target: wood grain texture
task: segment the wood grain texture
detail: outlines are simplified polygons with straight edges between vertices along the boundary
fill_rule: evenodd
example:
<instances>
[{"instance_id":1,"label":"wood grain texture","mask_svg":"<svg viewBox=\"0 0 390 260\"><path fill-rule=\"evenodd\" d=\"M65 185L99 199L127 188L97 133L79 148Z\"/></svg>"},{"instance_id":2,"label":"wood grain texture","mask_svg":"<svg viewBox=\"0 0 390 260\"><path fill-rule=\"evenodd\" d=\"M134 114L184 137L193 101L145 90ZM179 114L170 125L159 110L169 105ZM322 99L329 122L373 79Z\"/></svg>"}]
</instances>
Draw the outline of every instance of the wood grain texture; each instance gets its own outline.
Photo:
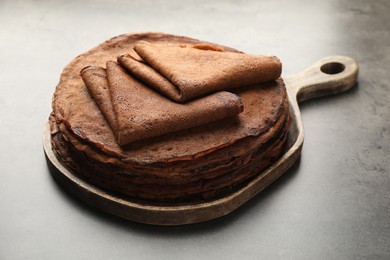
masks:
<instances>
[{"instance_id":1,"label":"wood grain texture","mask_svg":"<svg viewBox=\"0 0 390 260\"><path fill-rule=\"evenodd\" d=\"M358 65L352 58L341 56L330 56L320 60L299 74L289 76L284 78L287 87L293 122L289 131L288 148L283 156L265 171L238 191L219 199L203 203L173 205L175 204L165 204L155 205L121 198L97 188L81 179L73 172L61 164L53 153L51 145L49 124L46 123L43 132L43 146L50 172L56 181L67 191L83 201L101 210L120 217L137 222L159 225L180 225L201 222L214 219L225 215L235 210L260 192L287 171L299 157L304 139L304 130L299 109L298 102L321 96L339 93L347 90L355 85L358 73Z\"/></svg>"}]
</instances>

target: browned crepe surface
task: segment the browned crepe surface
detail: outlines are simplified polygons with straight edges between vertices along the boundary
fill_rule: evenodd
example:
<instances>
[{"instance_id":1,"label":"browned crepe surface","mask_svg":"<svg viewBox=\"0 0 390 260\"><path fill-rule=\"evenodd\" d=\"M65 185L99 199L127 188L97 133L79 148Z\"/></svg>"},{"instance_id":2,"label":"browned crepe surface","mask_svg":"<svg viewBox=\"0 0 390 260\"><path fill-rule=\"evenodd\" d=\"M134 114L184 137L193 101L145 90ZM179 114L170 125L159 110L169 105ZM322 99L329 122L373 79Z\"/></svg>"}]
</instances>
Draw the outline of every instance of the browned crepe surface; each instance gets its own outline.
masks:
<instances>
[{"instance_id":1,"label":"browned crepe surface","mask_svg":"<svg viewBox=\"0 0 390 260\"><path fill-rule=\"evenodd\" d=\"M136 141L165 134L206 124L226 118L234 116L242 112L243 106L240 98L235 94L223 91L206 96L184 104L179 104L172 101L154 91L135 79L127 73L115 62L109 61L106 66L112 104L115 112L118 128L115 134L119 145L124 145Z\"/></svg>"},{"instance_id":2,"label":"browned crepe surface","mask_svg":"<svg viewBox=\"0 0 390 260\"><path fill-rule=\"evenodd\" d=\"M171 162L183 160L192 160L206 155L250 136L258 136L268 131L271 126L275 123L283 109L283 104L286 99L286 93L283 82L279 80L275 82L246 88L241 90L233 91L243 99L245 110L234 120L225 120L200 127L181 131L174 135L167 135L132 144L124 148L119 147L112 131L104 117L89 94L87 89L79 75L81 69L91 64L98 66L104 66L107 60L114 60L126 50L132 50L134 43L140 40L145 40L151 42L162 42L192 44L203 43L193 39L163 34L140 34L138 35L124 35L111 39L86 53L79 56L65 68L53 99L53 109L56 120L83 141L96 147L104 153L114 156L118 156L121 160L130 163L148 164L160 162Z\"/></svg>"},{"instance_id":3,"label":"browned crepe surface","mask_svg":"<svg viewBox=\"0 0 390 260\"><path fill-rule=\"evenodd\" d=\"M110 125L114 132L118 130L117 122L113 106L112 105L107 76L106 70L103 68L92 66L88 66L81 71L80 74L85 84L94 100L101 111Z\"/></svg>"},{"instance_id":4,"label":"browned crepe surface","mask_svg":"<svg viewBox=\"0 0 390 260\"><path fill-rule=\"evenodd\" d=\"M118 61L121 65L123 67L130 73L146 84L152 87L164 95L170 98L175 101L182 101L182 95L179 89L172 83L166 78L160 74L155 70L151 67L147 65L141 60L136 59L130 55L123 55L118 57Z\"/></svg>"},{"instance_id":5,"label":"browned crepe surface","mask_svg":"<svg viewBox=\"0 0 390 260\"><path fill-rule=\"evenodd\" d=\"M93 66L89 66L83 69L80 74L91 95L102 112L113 130L119 145L123 145L134 141L164 134L200 125L234 116L243 111L242 101L237 95L227 92L218 92L191 102L184 104L177 104L162 96L135 79L114 62L111 61L106 64L107 71L103 68Z\"/></svg>"},{"instance_id":6,"label":"browned crepe surface","mask_svg":"<svg viewBox=\"0 0 390 260\"><path fill-rule=\"evenodd\" d=\"M134 50L148 65L143 64L128 56L120 57L119 61L132 73L174 100L181 102L213 92L251 85L265 82L275 80L280 77L281 71L281 62L275 56L248 55L244 53L234 52L216 51L211 48L203 48L174 44L156 44L145 42L135 43ZM145 67L150 65L150 70ZM169 80L164 82L163 78Z\"/></svg>"}]
</instances>

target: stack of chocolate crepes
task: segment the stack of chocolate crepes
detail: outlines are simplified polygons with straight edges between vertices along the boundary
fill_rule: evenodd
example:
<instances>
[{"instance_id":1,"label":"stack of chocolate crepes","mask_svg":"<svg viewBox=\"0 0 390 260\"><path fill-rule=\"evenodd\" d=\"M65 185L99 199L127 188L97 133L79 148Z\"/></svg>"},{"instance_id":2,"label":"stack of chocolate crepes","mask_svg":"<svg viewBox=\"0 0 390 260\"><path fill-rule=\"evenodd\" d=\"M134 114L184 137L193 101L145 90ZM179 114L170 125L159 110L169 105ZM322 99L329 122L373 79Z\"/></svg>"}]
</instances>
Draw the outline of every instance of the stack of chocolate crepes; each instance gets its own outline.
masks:
<instances>
[{"instance_id":1,"label":"stack of chocolate crepes","mask_svg":"<svg viewBox=\"0 0 390 260\"><path fill-rule=\"evenodd\" d=\"M53 149L60 161L90 183L107 191L134 198L158 201L182 201L211 199L234 191L255 177L282 155L290 122L289 109L285 88L281 77L281 62L274 56L249 55L227 47L203 42L189 38L164 34L148 33L118 36L77 57L64 69L53 99L53 112L50 119Z\"/></svg>"}]
</instances>

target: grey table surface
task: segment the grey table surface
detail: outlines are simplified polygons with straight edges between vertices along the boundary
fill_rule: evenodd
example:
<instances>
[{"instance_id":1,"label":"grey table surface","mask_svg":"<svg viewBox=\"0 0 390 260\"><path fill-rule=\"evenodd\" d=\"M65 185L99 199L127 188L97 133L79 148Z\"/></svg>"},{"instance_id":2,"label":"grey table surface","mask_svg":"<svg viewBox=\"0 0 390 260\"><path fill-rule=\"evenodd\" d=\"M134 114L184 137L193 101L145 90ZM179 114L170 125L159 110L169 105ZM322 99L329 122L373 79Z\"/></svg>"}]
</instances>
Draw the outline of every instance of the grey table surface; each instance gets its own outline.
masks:
<instances>
[{"instance_id":1,"label":"grey table surface","mask_svg":"<svg viewBox=\"0 0 390 260\"><path fill-rule=\"evenodd\" d=\"M386 0L370 1L359 0L299 1L118 1L31 1L0 0L0 145L0 259L254 259L390 259L390 2ZM51 110L51 98L63 67L77 55L118 34L153 31L185 35L228 45L250 53L278 55L284 64L283 75L295 74L324 56L340 54L354 58L360 65L359 84L345 94L313 100L300 104L306 133L301 159L286 174L244 206L226 217L205 223L176 227L161 227L137 224L108 215L82 203L65 192L52 178L47 168L42 148L41 132Z\"/></svg>"}]
</instances>

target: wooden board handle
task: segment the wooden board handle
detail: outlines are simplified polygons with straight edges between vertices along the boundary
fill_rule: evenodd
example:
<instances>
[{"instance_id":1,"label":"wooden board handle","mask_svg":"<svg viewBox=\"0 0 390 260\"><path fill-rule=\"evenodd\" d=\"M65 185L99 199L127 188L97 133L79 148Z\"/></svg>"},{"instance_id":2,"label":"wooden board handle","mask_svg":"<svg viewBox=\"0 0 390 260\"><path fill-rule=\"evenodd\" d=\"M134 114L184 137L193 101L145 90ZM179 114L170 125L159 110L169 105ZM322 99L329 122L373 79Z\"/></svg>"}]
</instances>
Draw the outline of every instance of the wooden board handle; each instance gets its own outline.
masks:
<instances>
[{"instance_id":1,"label":"wooden board handle","mask_svg":"<svg viewBox=\"0 0 390 260\"><path fill-rule=\"evenodd\" d=\"M290 76L285 77L285 80L289 94L293 98L295 95L297 101L299 102L318 97L343 92L351 88L356 84L358 72L358 65L352 58L344 56L329 56L321 59L300 73Z\"/></svg>"}]
</instances>

